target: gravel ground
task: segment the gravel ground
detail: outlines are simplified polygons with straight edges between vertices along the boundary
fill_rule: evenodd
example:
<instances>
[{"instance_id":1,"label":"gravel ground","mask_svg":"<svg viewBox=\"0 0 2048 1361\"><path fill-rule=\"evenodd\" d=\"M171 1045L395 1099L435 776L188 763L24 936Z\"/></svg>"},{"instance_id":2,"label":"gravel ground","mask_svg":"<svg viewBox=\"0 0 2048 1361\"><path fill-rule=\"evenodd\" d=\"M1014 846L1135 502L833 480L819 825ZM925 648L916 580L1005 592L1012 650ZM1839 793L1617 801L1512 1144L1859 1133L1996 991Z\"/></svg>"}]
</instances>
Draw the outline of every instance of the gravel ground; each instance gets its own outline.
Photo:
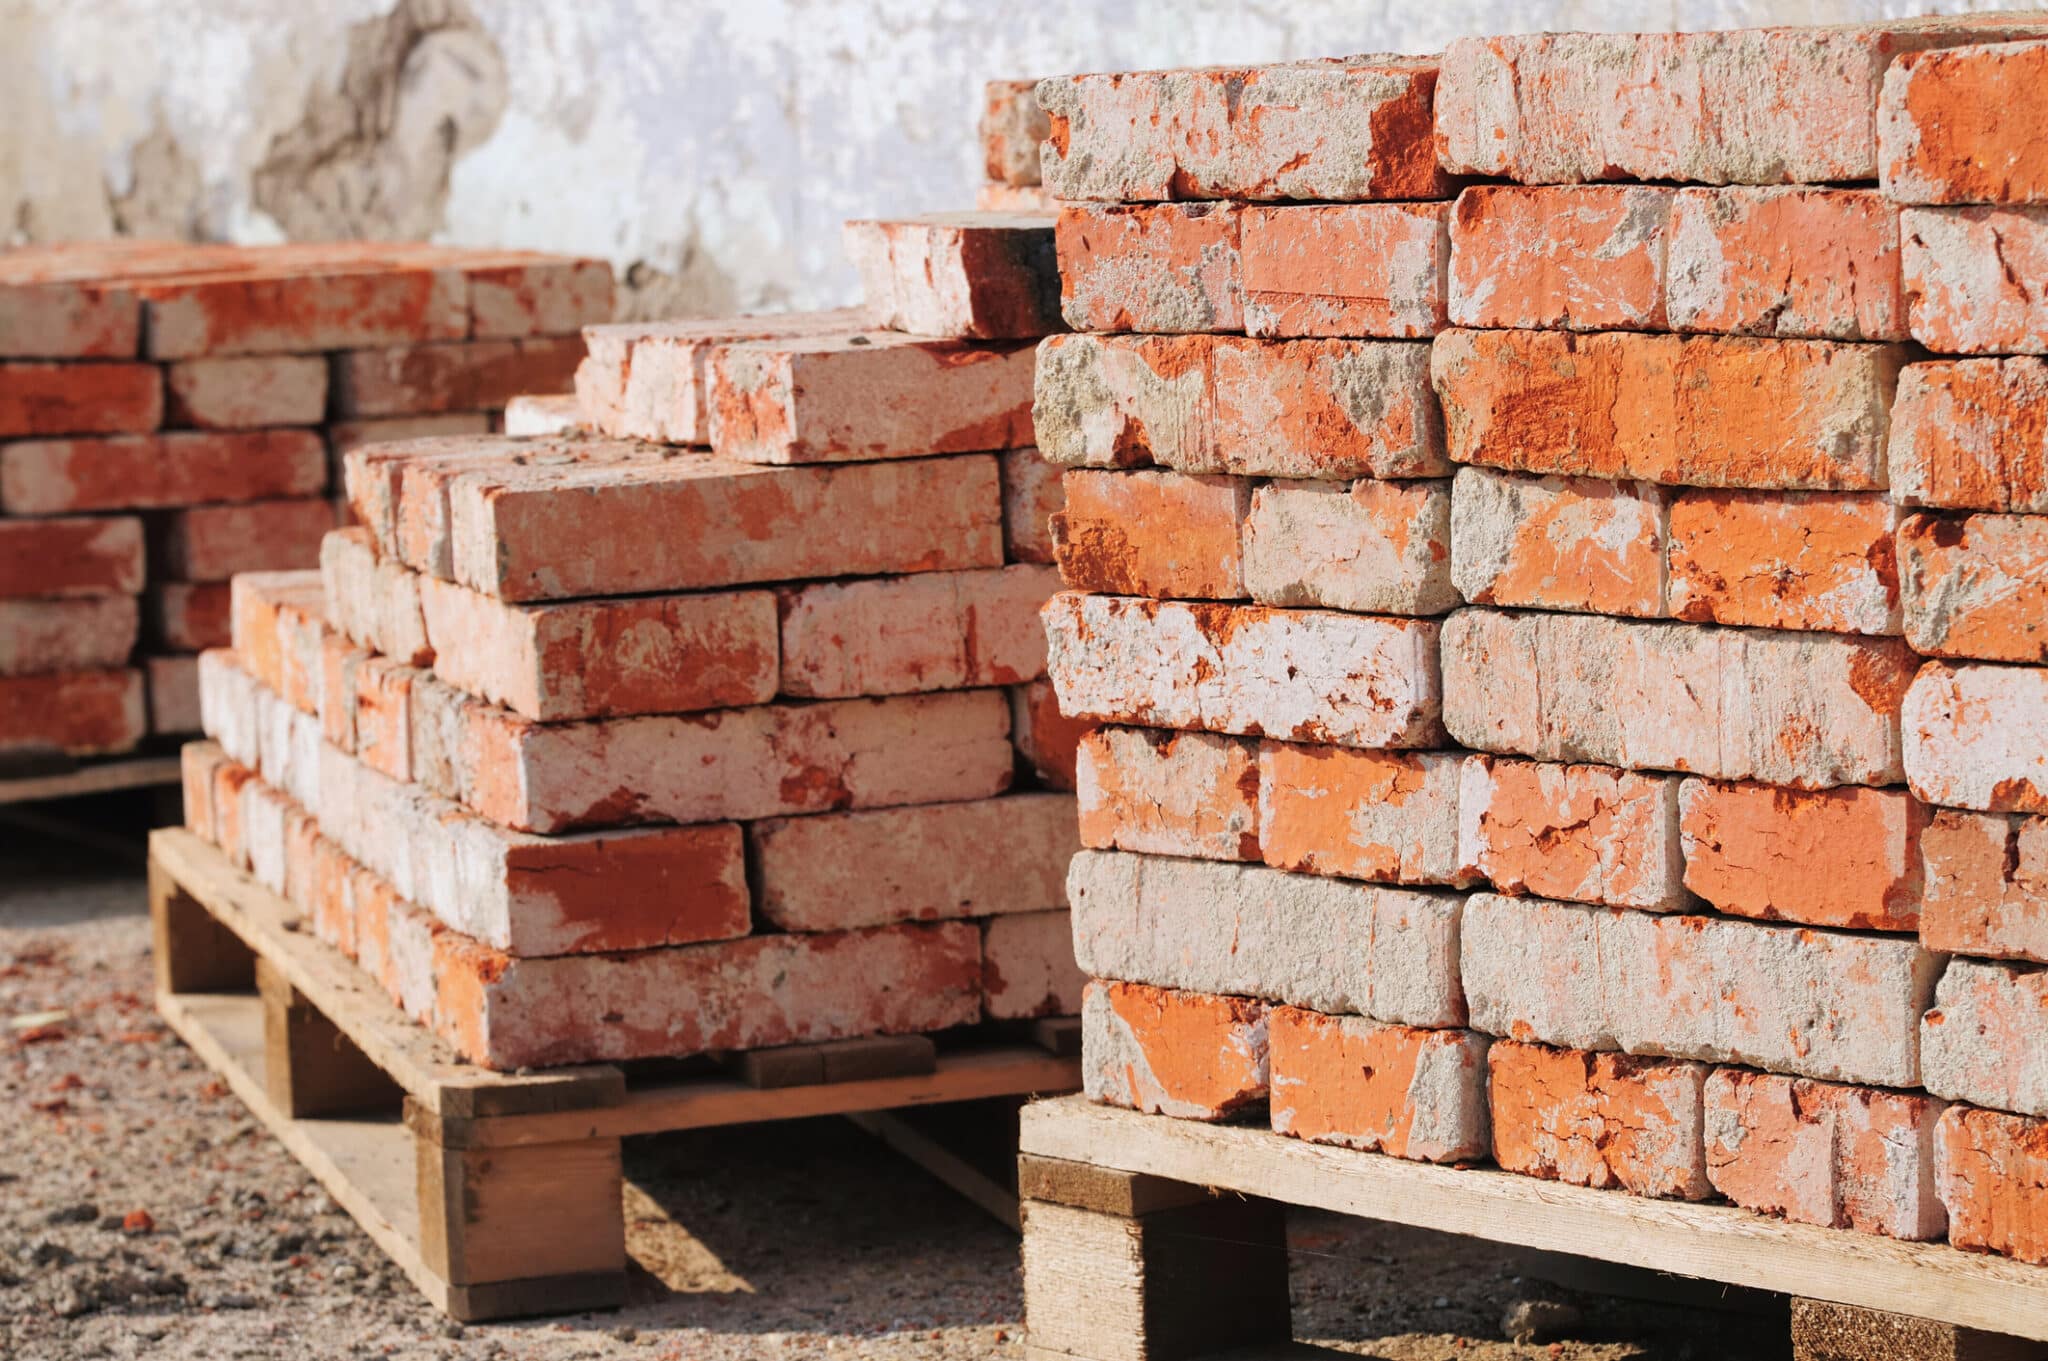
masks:
<instances>
[{"instance_id":1,"label":"gravel ground","mask_svg":"<svg viewBox=\"0 0 2048 1361\"><path fill-rule=\"evenodd\" d=\"M30 1360L108 1357L642 1358L830 1357L928 1361L1022 1357L1016 1238L844 1121L815 1121L640 1139L627 1143L630 1302L618 1313L461 1328L430 1310L368 1240L155 1017L149 1002L148 932L139 850L147 800L110 798L18 816L0 808L0 1092L0 1354ZM1785 1354L1783 1315L1712 1312L1569 1295L1518 1276L1518 1262L1486 1244L1303 1212L1290 1222L1297 1337L1384 1361L1769 1357ZM1531 1297L1565 1301L1570 1319L1553 1341L1522 1346L1501 1340L1504 1309Z\"/></svg>"}]
</instances>

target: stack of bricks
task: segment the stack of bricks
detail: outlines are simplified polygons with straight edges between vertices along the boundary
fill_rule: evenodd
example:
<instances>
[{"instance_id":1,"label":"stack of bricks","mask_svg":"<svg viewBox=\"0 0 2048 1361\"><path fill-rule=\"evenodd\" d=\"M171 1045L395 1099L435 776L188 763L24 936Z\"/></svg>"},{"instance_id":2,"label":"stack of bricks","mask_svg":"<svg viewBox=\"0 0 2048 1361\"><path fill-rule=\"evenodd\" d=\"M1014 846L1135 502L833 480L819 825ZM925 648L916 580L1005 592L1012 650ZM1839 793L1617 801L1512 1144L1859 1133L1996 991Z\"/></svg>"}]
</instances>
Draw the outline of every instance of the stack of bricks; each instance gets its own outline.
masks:
<instances>
[{"instance_id":1,"label":"stack of bricks","mask_svg":"<svg viewBox=\"0 0 2048 1361\"><path fill-rule=\"evenodd\" d=\"M228 643L229 579L237 572L312 566L338 514L332 491L339 454L361 440L411 433L488 432L512 393L567 388L582 351L579 328L611 315L611 273L604 263L524 253L365 243L247 248L120 240L0 252L0 753L110 754L132 749L147 736L198 730L197 652Z\"/></svg>"},{"instance_id":2,"label":"stack of bricks","mask_svg":"<svg viewBox=\"0 0 2048 1361\"><path fill-rule=\"evenodd\" d=\"M1285 1134L1418 1160L1491 1163L1513 1172L2048 1262L2048 731L2048 369L2038 357L1930 359L1922 353L2029 356L2048 350L2048 163L2029 139L2048 89L2042 20L1992 18L1835 29L1640 36L1563 34L1457 42L1442 56L1067 78L1041 84L1069 335L1040 346L1036 418L1042 448L1068 471L1057 539L1066 592L1047 607L1051 674L1066 713L1105 725L1080 750L1081 852L1070 873L1089 1093L1097 1100L1190 1119L1260 1119Z\"/></svg>"},{"instance_id":3,"label":"stack of bricks","mask_svg":"<svg viewBox=\"0 0 2048 1361\"><path fill-rule=\"evenodd\" d=\"M369 445L348 454L346 487L361 525L326 537L320 573L237 578L233 650L203 657L207 743L186 748L190 819L469 1060L497 1068L747 1050L1075 1014L1081 1001L1062 883L1076 843L1071 734L1062 757L1038 611L1057 586L1046 519L1059 481L1030 446L1034 342L1058 321L1051 221L955 216L848 226L868 292L865 312L591 327L574 431L524 439L463 437Z\"/></svg>"},{"instance_id":4,"label":"stack of bricks","mask_svg":"<svg viewBox=\"0 0 2048 1361\"><path fill-rule=\"evenodd\" d=\"M1058 204L1043 186L1039 150L1049 131L1049 120L1037 101L1035 80L997 80L986 83L979 135L985 178L977 191L977 208L989 212L1051 212Z\"/></svg>"}]
</instances>

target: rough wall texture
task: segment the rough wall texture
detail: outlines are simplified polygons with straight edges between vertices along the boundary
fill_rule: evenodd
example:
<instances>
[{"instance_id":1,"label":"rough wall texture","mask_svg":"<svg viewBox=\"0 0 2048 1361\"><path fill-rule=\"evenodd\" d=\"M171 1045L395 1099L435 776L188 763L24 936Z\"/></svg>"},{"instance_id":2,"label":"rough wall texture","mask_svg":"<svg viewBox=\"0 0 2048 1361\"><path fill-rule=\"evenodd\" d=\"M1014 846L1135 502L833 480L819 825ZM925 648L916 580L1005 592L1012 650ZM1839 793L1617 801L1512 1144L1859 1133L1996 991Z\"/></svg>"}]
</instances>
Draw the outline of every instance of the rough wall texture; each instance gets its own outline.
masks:
<instances>
[{"instance_id":1,"label":"rough wall texture","mask_svg":"<svg viewBox=\"0 0 2048 1361\"><path fill-rule=\"evenodd\" d=\"M92 0L0 0L0 243L126 233L259 241L344 235L403 236L581 252L611 258L625 283L624 306L636 316L835 305L855 291L838 243L841 218L968 205L980 170L973 132L982 80L998 77L1388 50L1426 52L1461 34L1556 28L1633 29L1842 22L1915 13L2023 7L2028 0L1298 0L1050 0L1024 7L969 0L322 0L317 5L258 0Z\"/></svg>"}]
</instances>

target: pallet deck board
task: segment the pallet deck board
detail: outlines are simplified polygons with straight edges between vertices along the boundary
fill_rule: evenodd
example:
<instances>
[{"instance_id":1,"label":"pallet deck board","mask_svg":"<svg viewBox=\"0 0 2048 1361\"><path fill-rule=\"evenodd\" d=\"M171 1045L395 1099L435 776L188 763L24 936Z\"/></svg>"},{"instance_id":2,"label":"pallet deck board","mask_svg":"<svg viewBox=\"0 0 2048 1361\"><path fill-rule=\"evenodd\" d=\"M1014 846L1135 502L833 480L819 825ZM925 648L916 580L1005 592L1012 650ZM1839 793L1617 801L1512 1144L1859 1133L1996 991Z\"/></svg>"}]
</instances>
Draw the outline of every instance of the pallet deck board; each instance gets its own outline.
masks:
<instances>
[{"instance_id":1,"label":"pallet deck board","mask_svg":"<svg viewBox=\"0 0 2048 1361\"><path fill-rule=\"evenodd\" d=\"M53 774L0 777L0 805L35 802L132 789L178 785L182 779L180 757L173 755L117 758L80 764L77 768Z\"/></svg>"}]
</instances>

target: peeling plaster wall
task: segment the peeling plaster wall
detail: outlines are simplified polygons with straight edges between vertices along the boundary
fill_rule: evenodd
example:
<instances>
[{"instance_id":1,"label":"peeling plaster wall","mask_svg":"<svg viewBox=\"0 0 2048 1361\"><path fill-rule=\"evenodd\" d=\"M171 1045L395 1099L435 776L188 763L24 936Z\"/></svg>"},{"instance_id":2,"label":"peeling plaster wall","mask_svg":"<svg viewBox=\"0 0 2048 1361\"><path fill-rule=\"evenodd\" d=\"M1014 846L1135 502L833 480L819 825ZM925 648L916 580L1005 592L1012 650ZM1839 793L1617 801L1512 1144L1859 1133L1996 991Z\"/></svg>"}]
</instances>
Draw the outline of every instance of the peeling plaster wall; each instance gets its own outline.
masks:
<instances>
[{"instance_id":1,"label":"peeling plaster wall","mask_svg":"<svg viewBox=\"0 0 2048 1361\"><path fill-rule=\"evenodd\" d=\"M2042 0L1468 0L446 0L0 0L0 243L134 233L256 242L333 235L404 236L571 251L610 258L626 282L625 307L642 316L838 305L854 293L837 234L843 217L970 206L979 172L973 126L981 81L994 77L1389 50L1430 52L1459 34L1567 28L1636 29L1846 22L1919 13L2048 6Z\"/></svg>"}]
</instances>

